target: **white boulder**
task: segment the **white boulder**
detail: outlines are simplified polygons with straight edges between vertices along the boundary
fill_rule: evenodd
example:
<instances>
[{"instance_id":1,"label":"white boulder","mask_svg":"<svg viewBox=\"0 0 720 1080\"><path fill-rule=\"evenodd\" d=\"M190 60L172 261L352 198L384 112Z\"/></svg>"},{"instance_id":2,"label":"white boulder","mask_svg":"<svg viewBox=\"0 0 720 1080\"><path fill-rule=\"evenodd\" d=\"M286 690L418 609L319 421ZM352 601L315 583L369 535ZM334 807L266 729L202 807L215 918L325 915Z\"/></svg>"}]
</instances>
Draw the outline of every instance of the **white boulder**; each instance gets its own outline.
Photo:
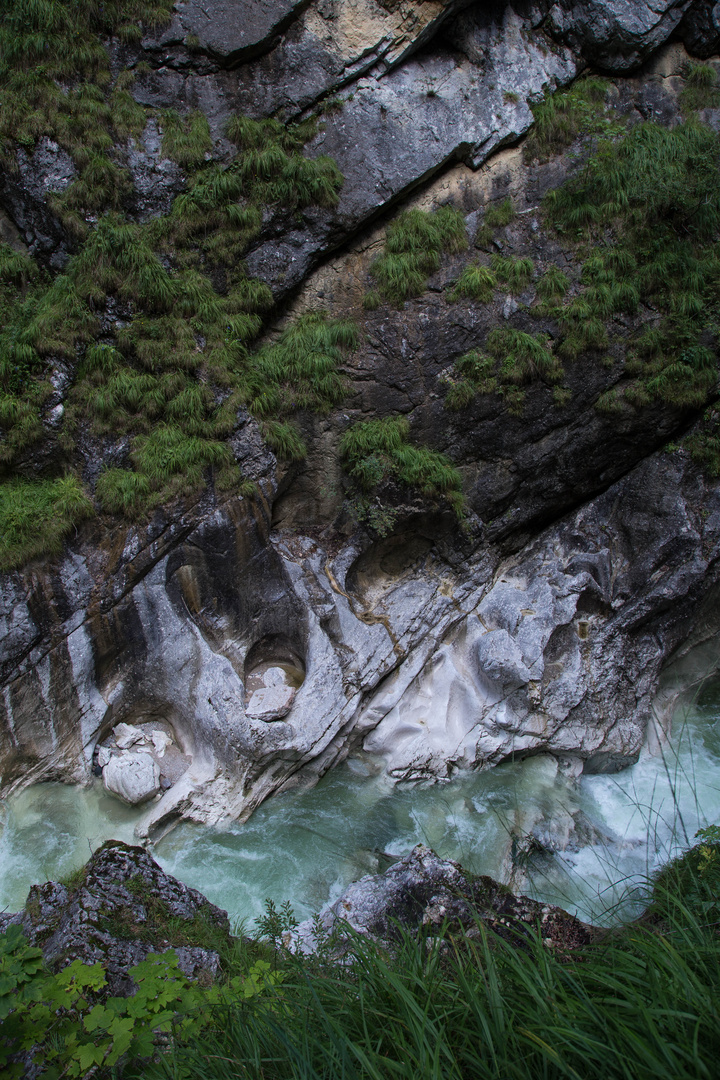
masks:
<instances>
[{"instance_id":1,"label":"white boulder","mask_svg":"<svg viewBox=\"0 0 720 1080\"><path fill-rule=\"evenodd\" d=\"M135 726L124 723L120 723L113 729L113 733L117 746L124 751L145 738L141 729Z\"/></svg>"},{"instance_id":2,"label":"white boulder","mask_svg":"<svg viewBox=\"0 0 720 1080\"><path fill-rule=\"evenodd\" d=\"M113 755L103 770L103 782L108 791L132 805L141 803L151 798L160 791L160 769L150 754L140 751L127 751Z\"/></svg>"},{"instance_id":3,"label":"white boulder","mask_svg":"<svg viewBox=\"0 0 720 1080\"><path fill-rule=\"evenodd\" d=\"M292 687L285 685L272 685L260 688L254 692L249 702L246 712L248 717L268 721L282 718L289 712L296 692Z\"/></svg>"}]
</instances>

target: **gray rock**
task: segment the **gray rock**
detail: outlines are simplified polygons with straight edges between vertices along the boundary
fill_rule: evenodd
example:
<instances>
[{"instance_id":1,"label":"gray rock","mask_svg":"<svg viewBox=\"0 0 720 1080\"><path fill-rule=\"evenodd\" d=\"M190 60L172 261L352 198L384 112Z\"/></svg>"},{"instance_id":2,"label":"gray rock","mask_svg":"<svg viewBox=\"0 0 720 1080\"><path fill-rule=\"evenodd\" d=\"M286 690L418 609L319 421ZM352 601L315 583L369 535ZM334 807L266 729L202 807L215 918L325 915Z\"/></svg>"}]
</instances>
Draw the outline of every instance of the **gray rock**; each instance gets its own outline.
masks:
<instances>
[{"instance_id":1,"label":"gray rock","mask_svg":"<svg viewBox=\"0 0 720 1080\"><path fill-rule=\"evenodd\" d=\"M40 946L47 965L58 971L77 958L86 964L101 963L105 969L110 994L130 994L135 988L127 970L151 954L175 948L181 969L187 976L207 982L220 975L221 965L218 948L230 938L227 914L208 902L205 897L166 874L145 850L110 840L94 854L83 871L78 882L70 887L51 882L33 886L23 911L7 920L20 924L29 942ZM201 922L207 929L203 940L192 943L192 931ZM189 932L191 944L185 944Z\"/></svg>"},{"instance_id":2,"label":"gray rock","mask_svg":"<svg viewBox=\"0 0 720 1080\"><path fill-rule=\"evenodd\" d=\"M517 945L524 935L532 935L539 926L546 945L565 951L587 944L593 938L593 930L560 908L515 895L489 877L472 878L455 862L441 859L427 847L418 845L381 875L365 877L354 883L314 922L300 924L295 936L296 945L304 952L313 952L328 938L339 952L345 947L353 948L347 929L391 946L401 939L402 931L436 933L443 927L450 935L461 931L471 938L479 935L482 925Z\"/></svg>"},{"instance_id":3,"label":"gray rock","mask_svg":"<svg viewBox=\"0 0 720 1080\"><path fill-rule=\"evenodd\" d=\"M160 791L160 773L156 762L149 753L141 752L126 751L113 755L103 769L103 781L107 790L132 805L140 804L155 796Z\"/></svg>"},{"instance_id":4,"label":"gray rock","mask_svg":"<svg viewBox=\"0 0 720 1080\"><path fill-rule=\"evenodd\" d=\"M277 720L288 714L291 708L295 693L292 687L284 685L272 684L254 692L249 702L247 710L247 716L252 719L268 720Z\"/></svg>"},{"instance_id":5,"label":"gray rock","mask_svg":"<svg viewBox=\"0 0 720 1080\"><path fill-rule=\"evenodd\" d=\"M301 10L307 5L308 0L214 0L213 4L203 3L198 0L180 0L175 7L177 14L176 20L185 35L192 35L199 40L200 47L221 58L225 63L232 64L245 60L269 47L275 36L288 27ZM166 43L176 35L173 31L166 32L163 39Z\"/></svg>"},{"instance_id":6,"label":"gray rock","mask_svg":"<svg viewBox=\"0 0 720 1080\"><path fill-rule=\"evenodd\" d=\"M635 67L654 49L669 38L691 5L693 0L657 0L653 3L637 3L632 0L611 0L602 3L595 0L562 0L550 9L547 22L550 32L580 51L590 61L612 71L623 71Z\"/></svg>"},{"instance_id":7,"label":"gray rock","mask_svg":"<svg viewBox=\"0 0 720 1080\"><path fill-rule=\"evenodd\" d=\"M113 730L113 734L116 743L119 748L124 750L141 741L144 741L144 733L138 727L124 723L119 723Z\"/></svg>"}]
</instances>

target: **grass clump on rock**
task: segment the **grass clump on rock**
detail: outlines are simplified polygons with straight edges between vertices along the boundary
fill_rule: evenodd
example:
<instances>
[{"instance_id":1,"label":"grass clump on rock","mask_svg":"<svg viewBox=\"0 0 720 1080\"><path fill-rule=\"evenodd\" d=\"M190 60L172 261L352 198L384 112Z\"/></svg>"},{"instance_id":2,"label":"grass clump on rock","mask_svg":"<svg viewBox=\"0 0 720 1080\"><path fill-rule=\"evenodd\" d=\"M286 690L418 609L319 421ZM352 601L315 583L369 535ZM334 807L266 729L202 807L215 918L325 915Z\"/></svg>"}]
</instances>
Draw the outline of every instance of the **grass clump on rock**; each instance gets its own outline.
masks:
<instances>
[{"instance_id":1,"label":"grass clump on rock","mask_svg":"<svg viewBox=\"0 0 720 1080\"><path fill-rule=\"evenodd\" d=\"M494 273L486 267L478 264L472 263L465 267L460 276L447 294L448 301L454 302L460 299L471 299L485 304L492 300L497 283Z\"/></svg>"},{"instance_id":2,"label":"grass clump on rock","mask_svg":"<svg viewBox=\"0 0 720 1080\"><path fill-rule=\"evenodd\" d=\"M621 125L608 116L607 101L611 85L608 80L593 76L580 79L567 89L547 94L542 100L531 106L534 119L534 125L524 145L524 154L526 161L530 162L536 159L542 162L570 146L579 136L588 135L613 134L621 130Z\"/></svg>"},{"instance_id":3,"label":"grass clump on rock","mask_svg":"<svg viewBox=\"0 0 720 1080\"><path fill-rule=\"evenodd\" d=\"M408 487L417 489L426 498L444 498L449 502L458 516L462 516L464 508L461 475L446 456L425 446L415 446L409 442L410 424L406 418L390 417L381 419L361 421L351 426L341 439L340 452L347 472L363 493L368 494L388 479L394 479Z\"/></svg>"},{"instance_id":4,"label":"grass clump on rock","mask_svg":"<svg viewBox=\"0 0 720 1080\"><path fill-rule=\"evenodd\" d=\"M62 548L64 540L78 523L93 513L93 507L78 480L73 475L55 479L34 481L17 478L0 483L0 570L7 571L20 566L31 559L58 553Z\"/></svg>"},{"instance_id":5,"label":"grass clump on rock","mask_svg":"<svg viewBox=\"0 0 720 1080\"><path fill-rule=\"evenodd\" d=\"M445 406L452 411L458 411L468 406L476 396L497 393L504 397L511 413L521 415L524 403L524 392L521 388L536 381L551 385L557 384L563 377L562 365L549 347L549 342L541 335L534 335L512 328L496 328L488 335L485 345L486 353L474 349L455 361L445 400ZM556 403L566 403L568 397L562 394Z\"/></svg>"},{"instance_id":6,"label":"grass clump on rock","mask_svg":"<svg viewBox=\"0 0 720 1080\"><path fill-rule=\"evenodd\" d=\"M439 268L441 255L463 251L468 247L464 218L461 212L446 204L431 213L415 209L404 211L387 229L384 250L371 266L370 273L375 281L377 291L391 303L400 306L408 299L422 295L427 285L428 278Z\"/></svg>"},{"instance_id":7,"label":"grass clump on rock","mask_svg":"<svg viewBox=\"0 0 720 1080\"><path fill-rule=\"evenodd\" d=\"M569 360L588 352L606 352L613 318L633 315L644 305L657 315L632 335L626 349L625 373L633 379L622 391L623 398L636 408L655 401L684 408L703 406L715 385L717 374L717 325L720 312L718 239L720 235L720 139L715 131L693 119L668 130L653 123L638 124L619 140L600 144L584 170L545 198L546 213L557 230L593 252L583 265L580 291L557 311L563 338L557 351Z\"/></svg>"}]
</instances>

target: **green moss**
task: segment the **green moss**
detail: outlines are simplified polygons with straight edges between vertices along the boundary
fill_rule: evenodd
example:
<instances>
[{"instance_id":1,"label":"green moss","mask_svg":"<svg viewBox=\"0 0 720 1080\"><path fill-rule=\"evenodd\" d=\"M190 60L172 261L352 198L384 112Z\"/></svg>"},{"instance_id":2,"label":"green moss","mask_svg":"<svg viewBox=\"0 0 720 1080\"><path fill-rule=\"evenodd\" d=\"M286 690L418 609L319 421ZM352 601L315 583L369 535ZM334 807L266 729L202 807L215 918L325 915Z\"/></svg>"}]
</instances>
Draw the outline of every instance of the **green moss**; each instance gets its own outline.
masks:
<instances>
[{"instance_id":1,"label":"green moss","mask_svg":"<svg viewBox=\"0 0 720 1080\"><path fill-rule=\"evenodd\" d=\"M427 498L445 498L460 518L464 513L461 475L446 456L427 447L412 445L409 441L410 425L406 418L393 417L359 422L348 428L341 441L340 450L344 465L349 475L363 493L368 494L380 484L392 478L411 488L417 489Z\"/></svg>"},{"instance_id":2,"label":"green moss","mask_svg":"<svg viewBox=\"0 0 720 1080\"><path fill-rule=\"evenodd\" d=\"M370 273L377 285L377 291L392 303L399 306L412 297L420 296L425 290L429 276L439 268L441 255L465 250L467 243L464 218L460 212L447 204L432 212L426 212L416 209L405 211L387 228L384 250L371 266Z\"/></svg>"},{"instance_id":3,"label":"green moss","mask_svg":"<svg viewBox=\"0 0 720 1080\"><path fill-rule=\"evenodd\" d=\"M17 478L0 484L0 570L11 570L31 559L58 553L66 537L80 521L92 514L92 506L76 477L66 476L55 480L31 481Z\"/></svg>"}]
</instances>

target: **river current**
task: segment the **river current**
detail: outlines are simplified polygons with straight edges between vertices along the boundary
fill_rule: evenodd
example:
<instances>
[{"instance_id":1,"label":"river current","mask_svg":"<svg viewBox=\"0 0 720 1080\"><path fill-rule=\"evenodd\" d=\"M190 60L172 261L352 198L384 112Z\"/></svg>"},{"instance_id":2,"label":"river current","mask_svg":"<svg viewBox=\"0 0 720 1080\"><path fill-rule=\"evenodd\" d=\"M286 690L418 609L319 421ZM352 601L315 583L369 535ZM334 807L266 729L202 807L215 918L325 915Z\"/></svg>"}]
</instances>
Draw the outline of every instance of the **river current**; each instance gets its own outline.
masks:
<instances>
[{"instance_id":1,"label":"river current","mask_svg":"<svg viewBox=\"0 0 720 1080\"><path fill-rule=\"evenodd\" d=\"M608 923L633 916L641 908L651 873L692 842L697 829L720 820L720 680L706 686L693 706L676 711L671 739L654 755L646 748L635 765L617 774L565 778L549 755L504 764L486 772L464 774L445 784L407 787L390 784L370 758L358 757L327 774L314 789L275 796L262 805L246 824L214 828L182 823L152 850L167 871L227 910L235 924L251 929L267 898L291 904L298 919L307 917L338 896L353 879L382 870L418 843L430 845L439 855L459 860L468 870L508 881L515 890L563 906L589 921ZM0 804L0 910L19 910L32 883L69 876L104 840L114 837L132 843L134 825L142 812L116 801L98 783L87 789L51 783L35 785Z\"/></svg>"}]
</instances>

